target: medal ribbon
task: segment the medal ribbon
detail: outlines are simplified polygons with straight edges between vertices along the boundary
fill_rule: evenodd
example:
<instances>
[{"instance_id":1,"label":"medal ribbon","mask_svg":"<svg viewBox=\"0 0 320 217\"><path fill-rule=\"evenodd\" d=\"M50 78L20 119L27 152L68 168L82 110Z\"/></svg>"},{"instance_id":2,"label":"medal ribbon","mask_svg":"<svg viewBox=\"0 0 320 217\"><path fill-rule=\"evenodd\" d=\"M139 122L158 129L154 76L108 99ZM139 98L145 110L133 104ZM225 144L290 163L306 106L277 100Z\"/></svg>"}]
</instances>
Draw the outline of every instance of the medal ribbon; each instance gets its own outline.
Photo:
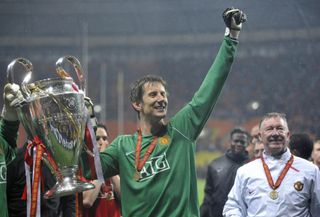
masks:
<instances>
[{"instance_id":1,"label":"medal ribbon","mask_svg":"<svg viewBox=\"0 0 320 217\"><path fill-rule=\"evenodd\" d=\"M41 179L43 178L41 174L41 160L45 159L51 166L54 174L57 175L56 179L61 179L62 177L57 164L56 163L50 153L49 153L39 137L40 136L35 136L32 141L28 143L24 157L26 170L26 185L22 197L23 200L27 200L27 207L28 217L40 216L40 193L39 195L40 183ZM34 168L32 173L33 175L32 181L33 179L32 187L30 181L30 168ZM34 153L32 153L31 149L35 149Z\"/></svg>"},{"instance_id":2,"label":"medal ribbon","mask_svg":"<svg viewBox=\"0 0 320 217\"><path fill-rule=\"evenodd\" d=\"M30 217L40 216L39 212L40 206L40 197L39 193L41 177L41 170L40 172L41 166L41 161L42 155L44 152L44 146L38 136L35 136L32 142L28 144L26 153L25 158L26 163L31 167L33 167L33 182L29 189L31 190L31 194L28 194L31 196L30 200L31 198L30 204L29 202L30 207L28 207L28 213ZM35 149L35 153L34 158L31 158L33 157L26 155L33 146Z\"/></svg>"},{"instance_id":3,"label":"medal ribbon","mask_svg":"<svg viewBox=\"0 0 320 217\"><path fill-rule=\"evenodd\" d=\"M82 192L77 192L75 195L75 217L83 217L83 196ZM84 182L88 182L87 181L83 176L81 169L78 169L77 174L76 174L78 179Z\"/></svg>"},{"instance_id":4,"label":"medal ribbon","mask_svg":"<svg viewBox=\"0 0 320 217\"><path fill-rule=\"evenodd\" d=\"M103 184L104 180L101 163L99 155L99 152L97 143L92 123L91 123L89 115L88 114L87 125L86 123L85 134L85 138L86 146L93 155L93 159L92 156L87 158L90 167L91 173L91 178L92 180L97 179L101 182L102 182Z\"/></svg>"},{"instance_id":5,"label":"medal ribbon","mask_svg":"<svg viewBox=\"0 0 320 217\"><path fill-rule=\"evenodd\" d=\"M153 139L153 140L147 150L144 156L143 157L142 161L140 161L141 146L142 142L142 134L141 129L138 129L138 136L135 153L135 161L136 169L139 173L141 171L147 160L153 151L156 145L158 137L156 135Z\"/></svg>"},{"instance_id":6,"label":"medal ribbon","mask_svg":"<svg viewBox=\"0 0 320 217\"><path fill-rule=\"evenodd\" d=\"M263 156L261 156L261 159L266 176L270 187L274 190L278 188L281 184L285 176L292 164L294 159L293 155L292 154L290 158L287 162L284 168L280 174L275 184L274 183L271 175L270 170L268 166L265 162Z\"/></svg>"}]
</instances>

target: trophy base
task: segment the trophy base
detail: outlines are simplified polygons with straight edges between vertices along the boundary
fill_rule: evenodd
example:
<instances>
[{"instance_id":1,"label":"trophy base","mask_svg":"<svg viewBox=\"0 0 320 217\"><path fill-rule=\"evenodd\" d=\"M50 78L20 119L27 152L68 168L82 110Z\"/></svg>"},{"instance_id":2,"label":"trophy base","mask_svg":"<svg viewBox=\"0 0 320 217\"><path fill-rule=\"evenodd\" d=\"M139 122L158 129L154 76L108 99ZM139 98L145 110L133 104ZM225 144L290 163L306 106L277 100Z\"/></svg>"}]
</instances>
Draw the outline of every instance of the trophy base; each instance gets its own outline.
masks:
<instances>
[{"instance_id":1,"label":"trophy base","mask_svg":"<svg viewBox=\"0 0 320 217\"><path fill-rule=\"evenodd\" d=\"M60 197L74 194L78 192L81 192L86 191L92 189L93 189L96 187L92 184L87 182L83 182L79 180L71 180L70 178L66 177L66 178L61 181L63 182L57 182L54 187L46 192L44 196L45 199L48 199L56 197Z\"/></svg>"}]
</instances>

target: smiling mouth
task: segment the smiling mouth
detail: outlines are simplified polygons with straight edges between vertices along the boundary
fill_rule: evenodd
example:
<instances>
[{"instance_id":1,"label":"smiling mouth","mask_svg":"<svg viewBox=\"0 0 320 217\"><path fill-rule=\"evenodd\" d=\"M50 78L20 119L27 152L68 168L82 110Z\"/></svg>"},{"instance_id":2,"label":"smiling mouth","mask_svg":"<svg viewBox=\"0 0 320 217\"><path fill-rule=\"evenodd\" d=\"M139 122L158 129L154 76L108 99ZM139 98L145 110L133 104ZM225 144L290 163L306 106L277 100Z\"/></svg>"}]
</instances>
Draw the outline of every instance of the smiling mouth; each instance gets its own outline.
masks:
<instances>
[{"instance_id":1,"label":"smiling mouth","mask_svg":"<svg viewBox=\"0 0 320 217\"><path fill-rule=\"evenodd\" d=\"M157 110L161 110L161 111L166 109L166 106L155 106L154 108Z\"/></svg>"},{"instance_id":2,"label":"smiling mouth","mask_svg":"<svg viewBox=\"0 0 320 217\"><path fill-rule=\"evenodd\" d=\"M280 143L284 141L284 138L280 137L271 137L271 139L270 137L268 141L271 143Z\"/></svg>"},{"instance_id":3,"label":"smiling mouth","mask_svg":"<svg viewBox=\"0 0 320 217\"><path fill-rule=\"evenodd\" d=\"M283 141L279 141L278 139L277 141L273 140L275 141L270 141L269 144L275 146L281 146L283 143Z\"/></svg>"},{"instance_id":4,"label":"smiling mouth","mask_svg":"<svg viewBox=\"0 0 320 217\"><path fill-rule=\"evenodd\" d=\"M281 140L271 140L268 142L273 143L279 143L284 141Z\"/></svg>"},{"instance_id":5,"label":"smiling mouth","mask_svg":"<svg viewBox=\"0 0 320 217\"><path fill-rule=\"evenodd\" d=\"M282 142L282 140L269 140L269 142Z\"/></svg>"}]
</instances>

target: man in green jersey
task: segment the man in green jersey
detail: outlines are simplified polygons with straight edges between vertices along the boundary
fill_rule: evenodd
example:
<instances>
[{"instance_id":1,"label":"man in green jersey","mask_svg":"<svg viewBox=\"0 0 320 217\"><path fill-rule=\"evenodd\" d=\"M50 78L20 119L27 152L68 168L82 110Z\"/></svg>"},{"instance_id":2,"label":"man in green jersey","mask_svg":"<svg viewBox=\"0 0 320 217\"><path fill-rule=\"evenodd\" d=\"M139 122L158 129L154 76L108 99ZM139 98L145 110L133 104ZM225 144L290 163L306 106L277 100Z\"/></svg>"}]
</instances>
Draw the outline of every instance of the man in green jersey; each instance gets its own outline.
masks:
<instances>
[{"instance_id":1,"label":"man in green jersey","mask_svg":"<svg viewBox=\"0 0 320 217\"><path fill-rule=\"evenodd\" d=\"M120 174L121 179L122 211L123 217L199 217L195 161L195 142L212 111L227 77L234 59L237 45L237 39L243 23L246 19L245 14L237 9L229 8L222 14L227 27L226 35L216 58L201 86L189 103L167 122L163 121L167 113L168 102L166 84L162 78L154 76L146 76L137 81L132 87L130 97L132 106L138 114L138 131L131 135L122 135L117 137L104 152L100 154L101 162L105 177L109 177Z\"/></svg>"},{"instance_id":2,"label":"man in green jersey","mask_svg":"<svg viewBox=\"0 0 320 217\"><path fill-rule=\"evenodd\" d=\"M17 135L19 124L18 117L16 112L14 108L10 105L12 102L14 100L22 97L21 93L19 90L19 86L15 84L7 84L4 88L4 95L3 93L4 100L4 104L0 121L0 217L8 217L7 201L6 192L6 187L7 179L6 181L7 169L7 165L14 159L15 155L15 151Z\"/></svg>"}]
</instances>

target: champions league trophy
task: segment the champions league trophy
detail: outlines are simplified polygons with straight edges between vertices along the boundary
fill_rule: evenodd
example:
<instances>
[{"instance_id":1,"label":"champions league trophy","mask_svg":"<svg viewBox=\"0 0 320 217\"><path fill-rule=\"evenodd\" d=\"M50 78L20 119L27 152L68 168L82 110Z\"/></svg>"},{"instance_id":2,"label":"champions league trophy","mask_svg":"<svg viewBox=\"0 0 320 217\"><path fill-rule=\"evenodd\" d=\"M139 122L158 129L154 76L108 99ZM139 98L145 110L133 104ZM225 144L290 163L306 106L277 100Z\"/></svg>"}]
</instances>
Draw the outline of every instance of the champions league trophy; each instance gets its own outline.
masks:
<instances>
[{"instance_id":1,"label":"champions league trophy","mask_svg":"<svg viewBox=\"0 0 320 217\"><path fill-rule=\"evenodd\" d=\"M88 190L94 188L94 185L78 180L77 175L79 158L84 142L84 133L87 120L88 121L84 98L85 96L83 88L84 81L81 66L78 60L70 55L59 59L56 63L56 70L60 77L35 81L34 83L29 83L33 69L31 62L23 58L18 58L14 60L8 65L7 74L8 82L14 82L14 66L18 64L22 65L26 71L26 75L20 86L24 99L14 103L20 120L29 138L37 139L43 146L43 154L41 154L41 158L55 175L57 182L54 187L45 193L45 198L58 197L72 194ZM79 89L67 72L62 67L63 62L72 64L80 83Z\"/></svg>"}]
</instances>

